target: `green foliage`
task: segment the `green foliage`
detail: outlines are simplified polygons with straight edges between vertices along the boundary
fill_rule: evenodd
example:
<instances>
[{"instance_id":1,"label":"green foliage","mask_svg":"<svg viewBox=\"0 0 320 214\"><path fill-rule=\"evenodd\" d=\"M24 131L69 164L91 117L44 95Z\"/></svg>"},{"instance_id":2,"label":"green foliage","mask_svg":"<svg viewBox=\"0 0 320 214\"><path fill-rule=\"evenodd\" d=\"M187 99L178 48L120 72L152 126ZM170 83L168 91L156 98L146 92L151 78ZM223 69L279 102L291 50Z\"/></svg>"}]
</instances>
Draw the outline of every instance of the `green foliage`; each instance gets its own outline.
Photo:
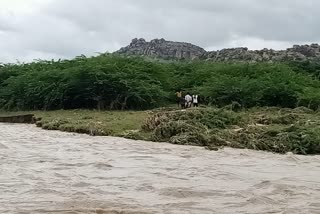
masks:
<instances>
[{"instance_id":1,"label":"green foliage","mask_svg":"<svg viewBox=\"0 0 320 214\"><path fill-rule=\"evenodd\" d=\"M320 82L314 80L309 76L300 74L293 71L287 66L279 64L255 64L251 65L241 64L235 64L231 65L223 64L212 68L215 75L210 76L199 88L202 94L209 98L210 102L219 106L227 105L233 102L238 102L242 107L265 106L296 107L299 101L304 95L304 89L309 85L319 93Z\"/></svg>"},{"instance_id":2,"label":"green foliage","mask_svg":"<svg viewBox=\"0 0 320 214\"><path fill-rule=\"evenodd\" d=\"M231 105L236 102L242 108L257 106L267 106L292 107L303 106L314 109L318 109L320 105L320 81L315 78L319 69L315 64L269 64L261 63L253 64L241 63L233 64L204 62L206 61L182 62L159 62L146 59L132 57L128 58L110 54L104 54L97 57L86 58L85 56L78 57L72 60L46 61L37 61L27 64L10 64L0 65L0 109L13 110L43 110L85 108L108 109L148 109L162 106L175 100L174 94L175 90L200 94L200 103L222 106Z\"/></svg>"},{"instance_id":3,"label":"green foliage","mask_svg":"<svg viewBox=\"0 0 320 214\"><path fill-rule=\"evenodd\" d=\"M318 79L320 79L320 62L316 61L311 61L308 60L304 61L298 61L288 62L288 63L292 68L294 71L303 73L307 73L311 74Z\"/></svg>"},{"instance_id":4,"label":"green foliage","mask_svg":"<svg viewBox=\"0 0 320 214\"><path fill-rule=\"evenodd\" d=\"M83 57L68 61L49 62L43 61L35 63L18 65L14 66L15 69L20 68L19 75L5 76L1 77L0 102L0 107L6 109L29 110L35 110L39 109L43 110L68 108L129 109L144 109L159 106L165 101L166 94L160 81L162 73L157 73L159 70L156 64L146 62L141 59L130 59L114 56L105 55L100 57L87 58ZM1 68L0 73L8 73L12 69L13 65L6 65Z\"/></svg>"}]
</instances>

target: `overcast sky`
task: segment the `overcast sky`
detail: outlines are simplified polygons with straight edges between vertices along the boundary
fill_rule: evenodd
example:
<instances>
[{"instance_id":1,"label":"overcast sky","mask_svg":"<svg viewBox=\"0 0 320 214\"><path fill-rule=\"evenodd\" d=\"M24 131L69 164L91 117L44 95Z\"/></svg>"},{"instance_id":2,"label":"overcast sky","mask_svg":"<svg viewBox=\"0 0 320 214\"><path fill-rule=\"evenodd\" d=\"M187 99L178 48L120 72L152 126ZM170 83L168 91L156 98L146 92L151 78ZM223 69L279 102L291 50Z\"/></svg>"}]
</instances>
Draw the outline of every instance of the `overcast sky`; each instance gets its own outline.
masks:
<instances>
[{"instance_id":1,"label":"overcast sky","mask_svg":"<svg viewBox=\"0 0 320 214\"><path fill-rule=\"evenodd\" d=\"M320 0L315 0L0 0L0 62L30 61L34 59L69 58L83 54L88 55L93 55L98 52L112 52L123 46L127 46L134 37L142 37L148 40L156 38L164 38L168 40L190 42L209 50L214 50L229 47L245 46L254 49L270 48L277 49L285 49L295 44L320 43Z\"/></svg>"}]
</instances>

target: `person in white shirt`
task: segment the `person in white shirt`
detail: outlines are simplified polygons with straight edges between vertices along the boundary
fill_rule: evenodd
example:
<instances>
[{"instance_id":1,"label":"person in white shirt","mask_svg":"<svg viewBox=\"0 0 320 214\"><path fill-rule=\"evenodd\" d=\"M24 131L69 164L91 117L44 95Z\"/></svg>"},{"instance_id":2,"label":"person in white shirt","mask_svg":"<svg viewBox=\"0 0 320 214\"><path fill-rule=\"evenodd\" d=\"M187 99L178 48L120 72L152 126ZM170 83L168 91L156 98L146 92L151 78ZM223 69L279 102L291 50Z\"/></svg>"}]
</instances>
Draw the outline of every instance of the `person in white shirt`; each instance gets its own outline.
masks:
<instances>
[{"instance_id":1,"label":"person in white shirt","mask_svg":"<svg viewBox=\"0 0 320 214\"><path fill-rule=\"evenodd\" d=\"M190 108L192 104L192 95L191 97L190 93L186 93L188 94L185 96L185 106L186 108Z\"/></svg>"},{"instance_id":2,"label":"person in white shirt","mask_svg":"<svg viewBox=\"0 0 320 214\"><path fill-rule=\"evenodd\" d=\"M198 95L194 95L192 96L193 100L193 105L194 107L198 107Z\"/></svg>"}]
</instances>

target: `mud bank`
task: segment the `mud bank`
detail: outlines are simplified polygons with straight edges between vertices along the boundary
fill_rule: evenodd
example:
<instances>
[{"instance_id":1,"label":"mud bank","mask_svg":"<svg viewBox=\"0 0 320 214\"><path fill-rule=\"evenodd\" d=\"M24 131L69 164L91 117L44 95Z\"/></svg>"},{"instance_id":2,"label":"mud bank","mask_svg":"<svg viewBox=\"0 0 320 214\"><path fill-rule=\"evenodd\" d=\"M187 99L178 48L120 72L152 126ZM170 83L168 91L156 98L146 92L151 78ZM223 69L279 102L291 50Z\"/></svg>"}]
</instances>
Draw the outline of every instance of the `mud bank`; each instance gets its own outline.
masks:
<instances>
[{"instance_id":1,"label":"mud bank","mask_svg":"<svg viewBox=\"0 0 320 214\"><path fill-rule=\"evenodd\" d=\"M34 115L35 114L24 114L26 115L22 115L6 116L0 116L0 122L3 123L23 123L30 124L35 122Z\"/></svg>"},{"instance_id":2,"label":"mud bank","mask_svg":"<svg viewBox=\"0 0 320 214\"><path fill-rule=\"evenodd\" d=\"M179 213L211 214L216 213L294 213L320 213L320 156L279 155L265 152L231 149L227 148L216 152L211 152L200 147L180 146L163 143L155 143L108 137L99 137L54 131L47 131L37 128L33 125L17 124L0 124L0 193L0 213L67 213L71 214L94 213Z\"/></svg>"}]
</instances>

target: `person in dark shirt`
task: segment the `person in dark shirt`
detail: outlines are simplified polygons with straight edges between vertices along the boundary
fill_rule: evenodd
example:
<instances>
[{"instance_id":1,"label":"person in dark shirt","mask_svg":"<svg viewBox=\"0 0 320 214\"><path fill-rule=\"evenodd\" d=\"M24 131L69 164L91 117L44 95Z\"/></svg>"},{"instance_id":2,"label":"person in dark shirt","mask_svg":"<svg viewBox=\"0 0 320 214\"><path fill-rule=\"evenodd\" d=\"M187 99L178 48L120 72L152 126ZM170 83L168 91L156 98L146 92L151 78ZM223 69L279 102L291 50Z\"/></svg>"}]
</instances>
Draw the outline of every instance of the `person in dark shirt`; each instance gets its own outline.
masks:
<instances>
[{"instance_id":1,"label":"person in dark shirt","mask_svg":"<svg viewBox=\"0 0 320 214\"><path fill-rule=\"evenodd\" d=\"M176 94L176 102L178 106L179 108L181 104L182 92L180 91L178 91L174 94Z\"/></svg>"}]
</instances>

